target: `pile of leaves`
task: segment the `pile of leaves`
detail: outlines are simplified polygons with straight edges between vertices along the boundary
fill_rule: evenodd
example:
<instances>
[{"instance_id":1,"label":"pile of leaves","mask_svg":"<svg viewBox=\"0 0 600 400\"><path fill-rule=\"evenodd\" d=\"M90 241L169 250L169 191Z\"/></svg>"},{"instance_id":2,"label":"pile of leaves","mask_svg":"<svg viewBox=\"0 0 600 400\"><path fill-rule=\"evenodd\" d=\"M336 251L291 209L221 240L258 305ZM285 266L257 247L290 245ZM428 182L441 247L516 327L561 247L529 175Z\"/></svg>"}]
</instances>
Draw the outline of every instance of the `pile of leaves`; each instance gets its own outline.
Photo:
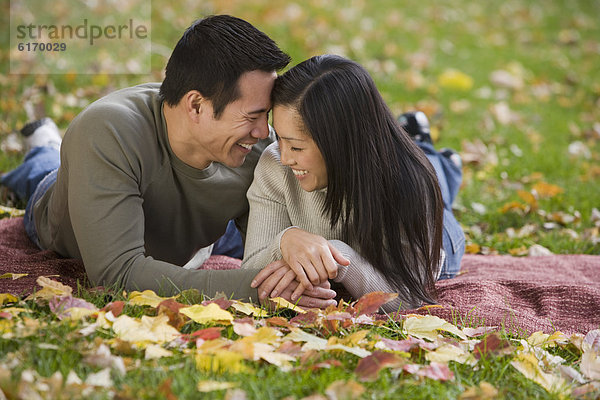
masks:
<instances>
[{"instance_id":1,"label":"pile of leaves","mask_svg":"<svg viewBox=\"0 0 600 400\"><path fill-rule=\"evenodd\" d=\"M42 289L21 300L10 294L0 294L0 388L8 398L196 398L202 395L241 399L257 397L328 399L362 398L367 395L378 398L393 397L394 390L412 388L442 387L463 399L496 398L512 391L497 374L513 376L530 384L530 389L539 397L591 397L600 393L600 330L567 336L559 331L549 335L538 331L527 338L509 338L497 327L459 327L435 316L410 314L384 318L374 312L397 295L379 292L369 293L352 304L343 302L326 310L302 309L280 298L271 299L270 308L224 298L204 299L196 290L188 290L175 297L160 297L150 290L114 293L105 289L91 289L74 297L72 288L46 277L37 280ZM277 385L276 379L292 378L286 392L268 393L264 385ZM19 274L5 274L4 278L19 279ZM326 381L309 382L309 377Z\"/></svg>"}]
</instances>

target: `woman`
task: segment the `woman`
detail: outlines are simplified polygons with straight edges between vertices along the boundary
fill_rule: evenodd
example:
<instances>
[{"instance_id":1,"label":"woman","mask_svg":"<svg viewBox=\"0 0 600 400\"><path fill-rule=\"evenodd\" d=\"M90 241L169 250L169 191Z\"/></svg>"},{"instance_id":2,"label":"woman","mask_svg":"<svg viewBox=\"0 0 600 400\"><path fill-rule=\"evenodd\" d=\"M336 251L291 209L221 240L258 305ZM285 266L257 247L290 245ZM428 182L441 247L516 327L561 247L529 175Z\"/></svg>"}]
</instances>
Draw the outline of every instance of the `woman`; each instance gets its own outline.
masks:
<instances>
[{"instance_id":1,"label":"woman","mask_svg":"<svg viewBox=\"0 0 600 400\"><path fill-rule=\"evenodd\" d=\"M443 271L455 275L464 248L442 249L442 232L447 224L454 231L461 228L451 214L445 217L443 200L435 170L424 153L395 120L368 73L357 63L338 56L324 55L304 61L278 78L273 89L273 124L279 140L265 150L256 168L254 181L248 192L250 212L243 268L266 268L258 274L253 287L269 279L274 290L260 295L274 297L294 279L301 282L292 299L299 297L303 290L330 279L343 284L354 298L375 290L399 293L398 298L384 307L386 311L416 307L423 303L434 303L434 283Z\"/></svg>"}]
</instances>

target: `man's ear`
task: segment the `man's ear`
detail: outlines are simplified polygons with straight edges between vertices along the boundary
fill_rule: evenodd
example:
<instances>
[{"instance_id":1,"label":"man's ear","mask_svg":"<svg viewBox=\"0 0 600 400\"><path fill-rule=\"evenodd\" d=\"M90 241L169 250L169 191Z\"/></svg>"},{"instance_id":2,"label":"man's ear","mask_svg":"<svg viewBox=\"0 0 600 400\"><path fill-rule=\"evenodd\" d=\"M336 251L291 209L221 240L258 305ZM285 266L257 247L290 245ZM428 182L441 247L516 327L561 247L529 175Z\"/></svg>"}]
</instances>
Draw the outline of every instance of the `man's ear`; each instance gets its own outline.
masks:
<instances>
[{"instance_id":1,"label":"man's ear","mask_svg":"<svg viewBox=\"0 0 600 400\"><path fill-rule=\"evenodd\" d=\"M185 109L187 113L192 119L197 120L203 110L204 97L201 94L201 93L195 90L187 92L184 96L184 103Z\"/></svg>"}]
</instances>

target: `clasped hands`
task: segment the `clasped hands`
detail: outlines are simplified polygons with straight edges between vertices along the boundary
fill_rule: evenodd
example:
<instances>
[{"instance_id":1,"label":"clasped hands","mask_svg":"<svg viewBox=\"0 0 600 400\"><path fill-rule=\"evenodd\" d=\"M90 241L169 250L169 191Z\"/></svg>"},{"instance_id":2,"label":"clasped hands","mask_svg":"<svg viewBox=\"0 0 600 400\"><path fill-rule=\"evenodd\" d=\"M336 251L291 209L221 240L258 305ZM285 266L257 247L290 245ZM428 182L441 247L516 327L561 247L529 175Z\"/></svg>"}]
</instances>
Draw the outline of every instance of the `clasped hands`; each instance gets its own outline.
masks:
<instances>
[{"instance_id":1,"label":"clasped hands","mask_svg":"<svg viewBox=\"0 0 600 400\"><path fill-rule=\"evenodd\" d=\"M273 298L279 296L300 306L315 308L323 308L337 304L335 300L336 292L332 290L328 279L333 279L337 276L338 264L347 266L351 263L333 246L326 239L321 236L310 233L299 228L291 228L286 231L281 238L280 244L282 259L269 264L257 274L252 282L251 287L258 288L259 300L264 303L269 297Z\"/></svg>"}]
</instances>

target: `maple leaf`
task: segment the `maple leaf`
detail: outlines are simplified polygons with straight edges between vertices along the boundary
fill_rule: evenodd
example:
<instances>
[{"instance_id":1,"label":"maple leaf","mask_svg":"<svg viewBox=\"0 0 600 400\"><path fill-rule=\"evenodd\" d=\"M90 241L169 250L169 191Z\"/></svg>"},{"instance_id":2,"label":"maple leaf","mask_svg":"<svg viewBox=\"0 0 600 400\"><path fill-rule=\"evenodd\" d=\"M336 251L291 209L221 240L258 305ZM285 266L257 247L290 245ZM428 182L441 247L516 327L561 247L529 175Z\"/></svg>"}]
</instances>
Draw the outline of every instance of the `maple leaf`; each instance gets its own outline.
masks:
<instances>
[{"instance_id":1,"label":"maple leaf","mask_svg":"<svg viewBox=\"0 0 600 400\"><path fill-rule=\"evenodd\" d=\"M528 353L519 353L511 363L513 367L527 378L537 383L549 392L554 393L561 391L565 386L566 383L563 378L545 372L540 368L538 359L536 358L534 354Z\"/></svg>"},{"instance_id":2,"label":"maple leaf","mask_svg":"<svg viewBox=\"0 0 600 400\"><path fill-rule=\"evenodd\" d=\"M154 291L150 290L145 290L142 292L134 291L129 294L129 304L134 305L138 305L142 306L147 305L155 308L163 301L169 299L174 299L178 296L170 297L161 297L157 295Z\"/></svg>"},{"instance_id":3,"label":"maple leaf","mask_svg":"<svg viewBox=\"0 0 600 400\"><path fill-rule=\"evenodd\" d=\"M226 310L233 305L233 301L227 299L223 297L220 297L215 299L210 300L206 300L201 303L201 305L206 306L210 304L214 304L218 305L221 309Z\"/></svg>"},{"instance_id":4,"label":"maple leaf","mask_svg":"<svg viewBox=\"0 0 600 400\"><path fill-rule=\"evenodd\" d=\"M80 298L73 297L69 295L70 296L58 297L54 297L50 299L48 304L50 309L59 319L63 319L69 317L73 319L82 319L80 318L76 318L77 316L81 317L87 315L89 315L99 310L94 305Z\"/></svg>"},{"instance_id":5,"label":"maple leaf","mask_svg":"<svg viewBox=\"0 0 600 400\"><path fill-rule=\"evenodd\" d=\"M248 372L251 370L243 363L244 357L241 353L223 349L213 354L197 353L195 359L197 368L203 371L207 371L217 373L241 373Z\"/></svg>"},{"instance_id":6,"label":"maple leaf","mask_svg":"<svg viewBox=\"0 0 600 400\"><path fill-rule=\"evenodd\" d=\"M455 335L462 339L466 339L466 335L455 326L436 316L429 315L425 316L416 316L408 317L404 322L403 327L407 334L420 338L426 338L432 340L432 341L436 339L438 334L438 330L446 331Z\"/></svg>"},{"instance_id":7,"label":"maple leaf","mask_svg":"<svg viewBox=\"0 0 600 400\"><path fill-rule=\"evenodd\" d=\"M143 346L147 342L161 343L169 341L181 335L180 332L168 324L168 316L162 315L156 317L142 316L141 320L134 319L126 315L120 315L113 323L112 327L116 335L121 339L137 343Z\"/></svg>"},{"instance_id":8,"label":"maple leaf","mask_svg":"<svg viewBox=\"0 0 600 400\"><path fill-rule=\"evenodd\" d=\"M564 192L564 189L556 185L551 184L544 182L538 182L533 185L532 190L540 197L544 198L548 198L553 197Z\"/></svg>"},{"instance_id":9,"label":"maple leaf","mask_svg":"<svg viewBox=\"0 0 600 400\"><path fill-rule=\"evenodd\" d=\"M580 368L582 373L587 377L592 380L600 380L600 358L598 353L592 350L587 350L589 351L584 352L581 359L581 363Z\"/></svg>"},{"instance_id":10,"label":"maple leaf","mask_svg":"<svg viewBox=\"0 0 600 400\"><path fill-rule=\"evenodd\" d=\"M194 305L189 307L181 308L180 312L196 322L202 324L215 322L222 323L230 323L234 319L232 314L225 310L215 303L211 303L206 306L200 305Z\"/></svg>"},{"instance_id":11,"label":"maple leaf","mask_svg":"<svg viewBox=\"0 0 600 400\"><path fill-rule=\"evenodd\" d=\"M157 344L152 344L147 346L146 346L144 359L145 358L146 360L153 359L157 359L165 357L169 357L173 355L174 354L170 351Z\"/></svg>"},{"instance_id":12,"label":"maple leaf","mask_svg":"<svg viewBox=\"0 0 600 400\"><path fill-rule=\"evenodd\" d=\"M18 298L11 294L7 293L4 293L0 294L0 305L2 305L6 303L14 303L18 302Z\"/></svg>"},{"instance_id":13,"label":"maple leaf","mask_svg":"<svg viewBox=\"0 0 600 400\"><path fill-rule=\"evenodd\" d=\"M180 309L188 306L171 299L167 299L158 304L157 311L157 315L166 315L169 319L169 324L176 329L180 330L186 322L188 318L179 312Z\"/></svg>"},{"instance_id":14,"label":"maple leaf","mask_svg":"<svg viewBox=\"0 0 600 400\"><path fill-rule=\"evenodd\" d=\"M235 382L216 381L210 380L205 380L197 382L197 390L200 392L206 393L214 391L225 390L233 388L236 388L239 384Z\"/></svg>"},{"instance_id":15,"label":"maple leaf","mask_svg":"<svg viewBox=\"0 0 600 400\"><path fill-rule=\"evenodd\" d=\"M10 279L14 280L30 275L26 273L3 273L5 274L0 275L0 279Z\"/></svg>"},{"instance_id":16,"label":"maple leaf","mask_svg":"<svg viewBox=\"0 0 600 400\"><path fill-rule=\"evenodd\" d=\"M43 288L42 289L31 294L24 300L40 299L45 300L49 300L55 297L71 296L72 292L72 288L52 279L43 276L37 277L36 283Z\"/></svg>"},{"instance_id":17,"label":"maple leaf","mask_svg":"<svg viewBox=\"0 0 600 400\"><path fill-rule=\"evenodd\" d=\"M484 337L479 343L474 346L473 354L476 359L479 359L489 354L510 354L513 350L513 346L511 346L509 342L503 339L496 333Z\"/></svg>"},{"instance_id":18,"label":"maple leaf","mask_svg":"<svg viewBox=\"0 0 600 400\"><path fill-rule=\"evenodd\" d=\"M251 304L239 301L233 301L232 306L235 310L247 315L253 315L256 317L264 317L268 315L266 311Z\"/></svg>"},{"instance_id":19,"label":"maple leaf","mask_svg":"<svg viewBox=\"0 0 600 400\"><path fill-rule=\"evenodd\" d=\"M302 314L306 313L307 311L296 305L291 303L285 299L281 297L278 297L274 298L270 298L269 300L273 303L274 303L277 308L287 308Z\"/></svg>"},{"instance_id":20,"label":"maple leaf","mask_svg":"<svg viewBox=\"0 0 600 400\"><path fill-rule=\"evenodd\" d=\"M325 392L329 400L352 400L360 398L366 390L363 385L358 383L353 380L343 381L344 380L333 381L326 389Z\"/></svg>"},{"instance_id":21,"label":"maple leaf","mask_svg":"<svg viewBox=\"0 0 600 400\"><path fill-rule=\"evenodd\" d=\"M266 343L254 343L254 359L262 359L267 362L276 366L285 372L290 371L292 367L291 368L290 362L297 360L294 356L284 353L276 352L274 347Z\"/></svg>"},{"instance_id":22,"label":"maple leaf","mask_svg":"<svg viewBox=\"0 0 600 400\"><path fill-rule=\"evenodd\" d=\"M478 386L474 386L470 387L466 390L459 396L459 400L492 400L497 398L498 394L498 390L492 385L485 381L481 381Z\"/></svg>"},{"instance_id":23,"label":"maple leaf","mask_svg":"<svg viewBox=\"0 0 600 400\"><path fill-rule=\"evenodd\" d=\"M428 365L423 366L416 364L408 364L403 366L402 370L411 374L424 377L435 380L445 381L454 379L454 375L447 365L433 362Z\"/></svg>"},{"instance_id":24,"label":"maple leaf","mask_svg":"<svg viewBox=\"0 0 600 400\"><path fill-rule=\"evenodd\" d=\"M101 311L107 312L105 313L111 312L114 317L118 317L122 312L125 305L125 301L116 301L108 304L99 311Z\"/></svg>"},{"instance_id":25,"label":"maple leaf","mask_svg":"<svg viewBox=\"0 0 600 400\"><path fill-rule=\"evenodd\" d=\"M429 361L442 364L446 364L450 361L454 361L463 364L471 365L475 365L477 361L475 359L472 355L461 348L457 346L450 344L446 344L439 347L433 351L426 354L425 358Z\"/></svg>"},{"instance_id":26,"label":"maple leaf","mask_svg":"<svg viewBox=\"0 0 600 400\"><path fill-rule=\"evenodd\" d=\"M377 312L382 305L387 303L393 300L398 297L398 293L385 293L380 291L378 292L374 292L368 293L362 296L353 306L356 311L356 316L364 314L371 314Z\"/></svg>"},{"instance_id":27,"label":"maple leaf","mask_svg":"<svg viewBox=\"0 0 600 400\"><path fill-rule=\"evenodd\" d=\"M357 375L361 381L372 381L376 380L380 370L390 367L400 367L407 363L406 359L399 354L381 351L375 351L375 352L359 361L354 372Z\"/></svg>"},{"instance_id":28,"label":"maple leaf","mask_svg":"<svg viewBox=\"0 0 600 400\"><path fill-rule=\"evenodd\" d=\"M375 348L384 349L400 352L409 352L415 348L420 348L428 350L432 350L439 346L435 343L427 342L423 340L418 338L414 338L409 336L407 339L401 340L396 340L385 338L381 338L381 340L375 344Z\"/></svg>"}]
</instances>

